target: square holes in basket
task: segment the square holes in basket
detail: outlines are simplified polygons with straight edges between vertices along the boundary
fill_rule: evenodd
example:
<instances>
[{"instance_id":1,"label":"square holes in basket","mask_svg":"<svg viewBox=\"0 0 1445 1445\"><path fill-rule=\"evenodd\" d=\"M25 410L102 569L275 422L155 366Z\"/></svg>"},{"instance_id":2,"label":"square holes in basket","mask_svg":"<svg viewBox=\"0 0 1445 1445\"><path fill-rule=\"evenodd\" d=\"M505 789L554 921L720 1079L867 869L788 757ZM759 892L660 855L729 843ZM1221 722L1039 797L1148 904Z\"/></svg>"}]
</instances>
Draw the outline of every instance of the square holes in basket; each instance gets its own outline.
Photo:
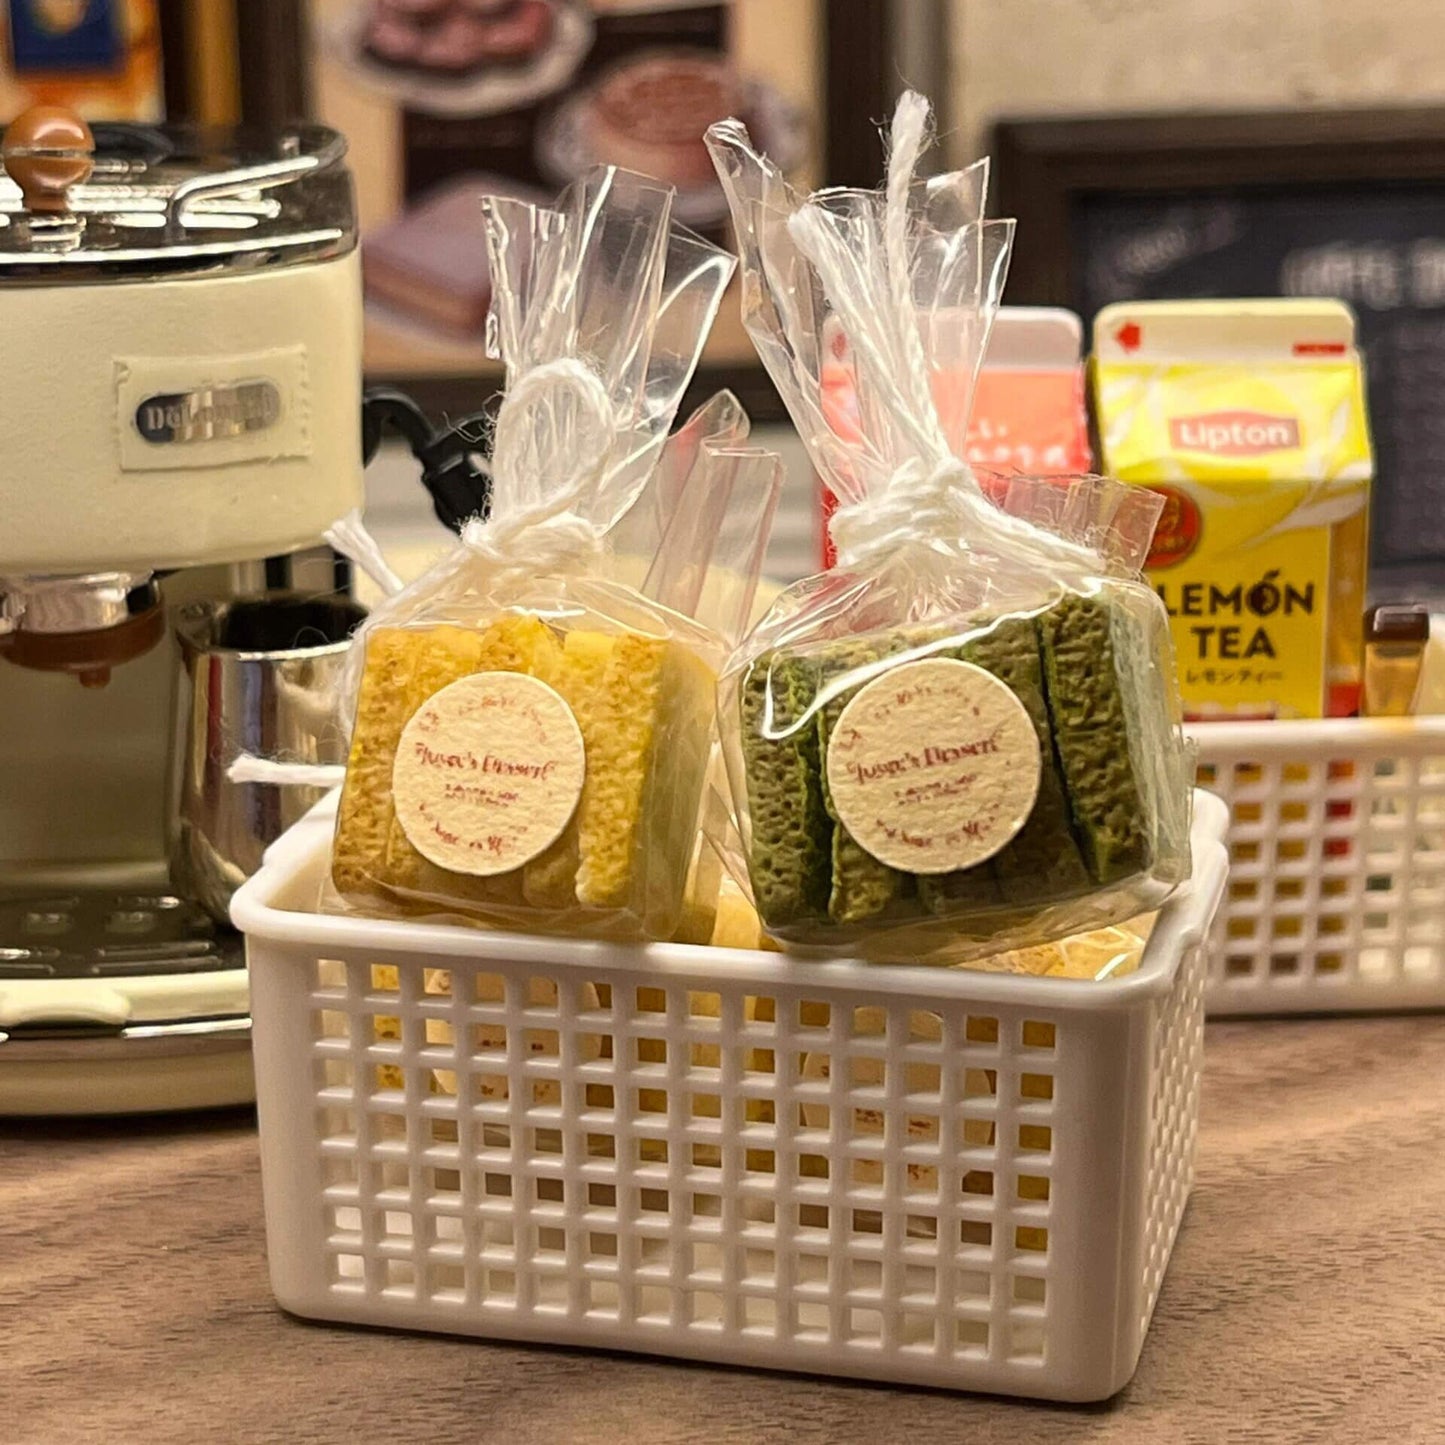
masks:
<instances>
[{"instance_id":1,"label":"square holes in basket","mask_svg":"<svg viewBox=\"0 0 1445 1445\"><path fill-rule=\"evenodd\" d=\"M320 963L311 992L316 1113L333 1288L379 1297L609 1324L623 1330L680 1329L773 1339L810 1347L1041 1364L1048 1350L1051 1216L1059 1204L1053 1166L1061 1022L941 1004L934 1012L891 1002L861 1008L795 993L753 996L732 985L708 992L622 973L554 978L514 966L446 971L382 962Z\"/></svg>"},{"instance_id":2,"label":"square holes in basket","mask_svg":"<svg viewBox=\"0 0 1445 1445\"><path fill-rule=\"evenodd\" d=\"M1211 949L1212 965L1230 991L1349 983L1380 987L1445 980L1445 756L1362 756L1332 760L1210 763L1201 768L1200 783L1221 795L1231 808L1231 878Z\"/></svg>"},{"instance_id":3,"label":"square holes in basket","mask_svg":"<svg viewBox=\"0 0 1445 1445\"><path fill-rule=\"evenodd\" d=\"M1182 961L1179 986L1156 1006L1154 1016L1154 1045L1151 1056L1150 1109L1152 1122L1145 1185L1145 1229L1140 1330L1146 1332L1194 1179L1194 1143L1198 1121L1201 1058L1204 1039L1204 1012L1202 1004L1205 971L1202 947L1196 945Z\"/></svg>"}]
</instances>

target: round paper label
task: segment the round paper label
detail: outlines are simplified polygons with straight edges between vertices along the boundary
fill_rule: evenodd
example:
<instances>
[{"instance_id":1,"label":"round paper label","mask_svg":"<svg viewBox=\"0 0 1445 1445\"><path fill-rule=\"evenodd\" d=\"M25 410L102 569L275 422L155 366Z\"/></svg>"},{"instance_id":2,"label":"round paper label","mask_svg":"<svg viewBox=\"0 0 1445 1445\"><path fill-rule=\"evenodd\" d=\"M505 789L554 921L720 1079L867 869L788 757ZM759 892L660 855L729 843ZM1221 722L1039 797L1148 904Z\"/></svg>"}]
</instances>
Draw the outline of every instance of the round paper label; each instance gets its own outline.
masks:
<instances>
[{"instance_id":1,"label":"round paper label","mask_svg":"<svg viewBox=\"0 0 1445 1445\"><path fill-rule=\"evenodd\" d=\"M488 672L468 676L440 690L419 708L403 729L393 769L393 801L397 817L409 841L428 861L455 872L486 877L512 871L539 855L559 837L577 807L585 774L585 750L578 724L563 698L544 682L520 673Z\"/></svg>"},{"instance_id":2,"label":"round paper label","mask_svg":"<svg viewBox=\"0 0 1445 1445\"><path fill-rule=\"evenodd\" d=\"M1027 711L1013 691L987 671L956 659L930 658L898 666L865 685L845 707L830 737L826 766L835 811L856 842L880 862L912 874L940 874L973 866L996 854L1020 829L1033 809L1039 785L1041 762L1038 738Z\"/></svg>"}]
</instances>

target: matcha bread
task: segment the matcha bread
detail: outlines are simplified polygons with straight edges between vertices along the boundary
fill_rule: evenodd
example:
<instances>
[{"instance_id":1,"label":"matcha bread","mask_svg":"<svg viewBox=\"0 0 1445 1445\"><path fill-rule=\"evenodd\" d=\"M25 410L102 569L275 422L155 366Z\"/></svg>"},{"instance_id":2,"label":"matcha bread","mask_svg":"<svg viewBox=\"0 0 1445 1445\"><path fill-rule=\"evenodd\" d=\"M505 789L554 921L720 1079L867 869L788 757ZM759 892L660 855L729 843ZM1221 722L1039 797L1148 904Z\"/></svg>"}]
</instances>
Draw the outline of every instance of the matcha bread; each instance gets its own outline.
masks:
<instances>
[{"instance_id":1,"label":"matcha bread","mask_svg":"<svg viewBox=\"0 0 1445 1445\"><path fill-rule=\"evenodd\" d=\"M1065 896L1089 886L1090 878L1072 834L1063 783L1058 772L1049 707L1045 691L1037 618L1005 617L989 631L969 640L959 651L960 658L985 669L1009 686L1027 711L1039 741L1042 762L1038 793L1033 810L1020 832L991 860L1004 902L1027 902L1036 896Z\"/></svg>"},{"instance_id":2,"label":"matcha bread","mask_svg":"<svg viewBox=\"0 0 1445 1445\"><path fill-rule=\"evenodd\" d=\"M831 822L823 799L818 732L810 714L817 690L817 666L805 657L772 652L754 660L743 678L740 699L743 755L751 829L749 860L755 904L766 925L776 927L827 916L831 885Z\"/></svg>"},{"instance_id":3,"label":"matcha bread","mask_svg":"<svg viewBox=\"0 0 1445 1445\"><path fill-rule=\"evenodd\" d=\"M846 924L862 922L883 915L901 892L905 874L877 860L856 842L837 816L828 784L826 762L830 735L843 711L869 676L847 688L836 687L838 680L864 669L903 645L902 637L884 637L876 639L852 639L832 645L818 657L818 679L821 704L817 710L820 774L825 805L832 823L831 878L828 913L835 922Z\"/></svg>"},{"instance_id":4,"label":"matcha bread","mask_svg":"<svg viewBox=\"0 0 1445 1445\"><path fill-rule=\"evenodd\" d=\"M1078 898L1147 869L1151 861L1144 812L1131 761L1129 729L1114 658L1108 600L1070 594L1035 614L1010 614L942 627L901 629L827 643L805 653L772 652L753 662L742 683L740 710L752 833L749 860L756 904L765 927L800 938L826 937L829 924L846 927L951 917L1016 927L1033 907ZM878 860L854 839L836 811L827 783L828 747L843 711L860 690L882 672L871 665L905 652L908 661L942 656L972 663L1002 681L1018 699L1038 739L1040 766L1038 793L1025 824L997 853L972 867L942 874L907 874Z\"/></svg>"},{"instance_id":5,"label":"matcha bread","mask_svg":"<svg viewBox=\"0 0 1445 1445\"><path fill-rule=\"evenodd\" d=\"M1046 683L1057 751L1062 769L1074 831L1093 878L1101 884L1117 881L1148 866L1149 854L1141 798L1130 759L1128 725L1114 659L1110 607L1100 598L1069 595L1039 617Z\"/></svg>"}]
</instances>

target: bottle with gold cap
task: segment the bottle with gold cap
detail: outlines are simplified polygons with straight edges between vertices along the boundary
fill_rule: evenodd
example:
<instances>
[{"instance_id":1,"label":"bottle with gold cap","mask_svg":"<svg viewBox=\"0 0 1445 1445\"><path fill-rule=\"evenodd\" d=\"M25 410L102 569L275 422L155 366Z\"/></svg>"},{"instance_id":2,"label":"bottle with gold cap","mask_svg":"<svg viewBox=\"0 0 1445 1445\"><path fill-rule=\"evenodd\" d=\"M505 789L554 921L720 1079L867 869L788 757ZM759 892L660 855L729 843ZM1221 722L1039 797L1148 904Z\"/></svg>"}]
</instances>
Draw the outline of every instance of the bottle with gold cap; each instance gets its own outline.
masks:
<instances>
[{"instance_id":1,"label":"bottle with gold cap","mask_svg":"<svg viewBox=\"0 0 1445 1445\"><path fill-rule=\"evenodd\" d=\"M1372 717L1394 717L1410 715L1416 711L1430 632L1429 612L1417 604L1384 604L1366 611L1364 624L1365 656L1363 698L1363 713Z\"/></svg>"}]
</instances>

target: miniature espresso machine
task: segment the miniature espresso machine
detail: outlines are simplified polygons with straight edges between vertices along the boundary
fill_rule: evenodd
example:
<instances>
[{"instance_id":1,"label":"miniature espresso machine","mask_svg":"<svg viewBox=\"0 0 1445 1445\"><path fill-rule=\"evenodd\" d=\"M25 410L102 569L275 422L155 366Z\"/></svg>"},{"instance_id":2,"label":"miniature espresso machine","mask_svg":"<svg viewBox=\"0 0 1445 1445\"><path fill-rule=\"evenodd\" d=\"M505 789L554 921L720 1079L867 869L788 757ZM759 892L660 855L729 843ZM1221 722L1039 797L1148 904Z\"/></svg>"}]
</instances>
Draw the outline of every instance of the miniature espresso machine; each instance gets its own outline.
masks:
<instances>
[{"instance_id":1,"label":"miniature espresso machine","mask_svg":"<svg viewBox=\"0 0 1445 1445\"><path fill-rule=\"evenodd\" d=\"M227 896L301 799L228 798L215 744L222 735L302 761L334 761L340 740L326 693L358 610L334 589L331 552L318 550L323 533L362 501L361 304L354 197L339 135L305 126L258 143L165 127L88 126L66 111L41 106L16 121L4 136L0 212L0 580L0 1113L111 1112L242 1102L252 1096L246 980L239 941L224 923Z\"/></svg>"}]
</instances>

